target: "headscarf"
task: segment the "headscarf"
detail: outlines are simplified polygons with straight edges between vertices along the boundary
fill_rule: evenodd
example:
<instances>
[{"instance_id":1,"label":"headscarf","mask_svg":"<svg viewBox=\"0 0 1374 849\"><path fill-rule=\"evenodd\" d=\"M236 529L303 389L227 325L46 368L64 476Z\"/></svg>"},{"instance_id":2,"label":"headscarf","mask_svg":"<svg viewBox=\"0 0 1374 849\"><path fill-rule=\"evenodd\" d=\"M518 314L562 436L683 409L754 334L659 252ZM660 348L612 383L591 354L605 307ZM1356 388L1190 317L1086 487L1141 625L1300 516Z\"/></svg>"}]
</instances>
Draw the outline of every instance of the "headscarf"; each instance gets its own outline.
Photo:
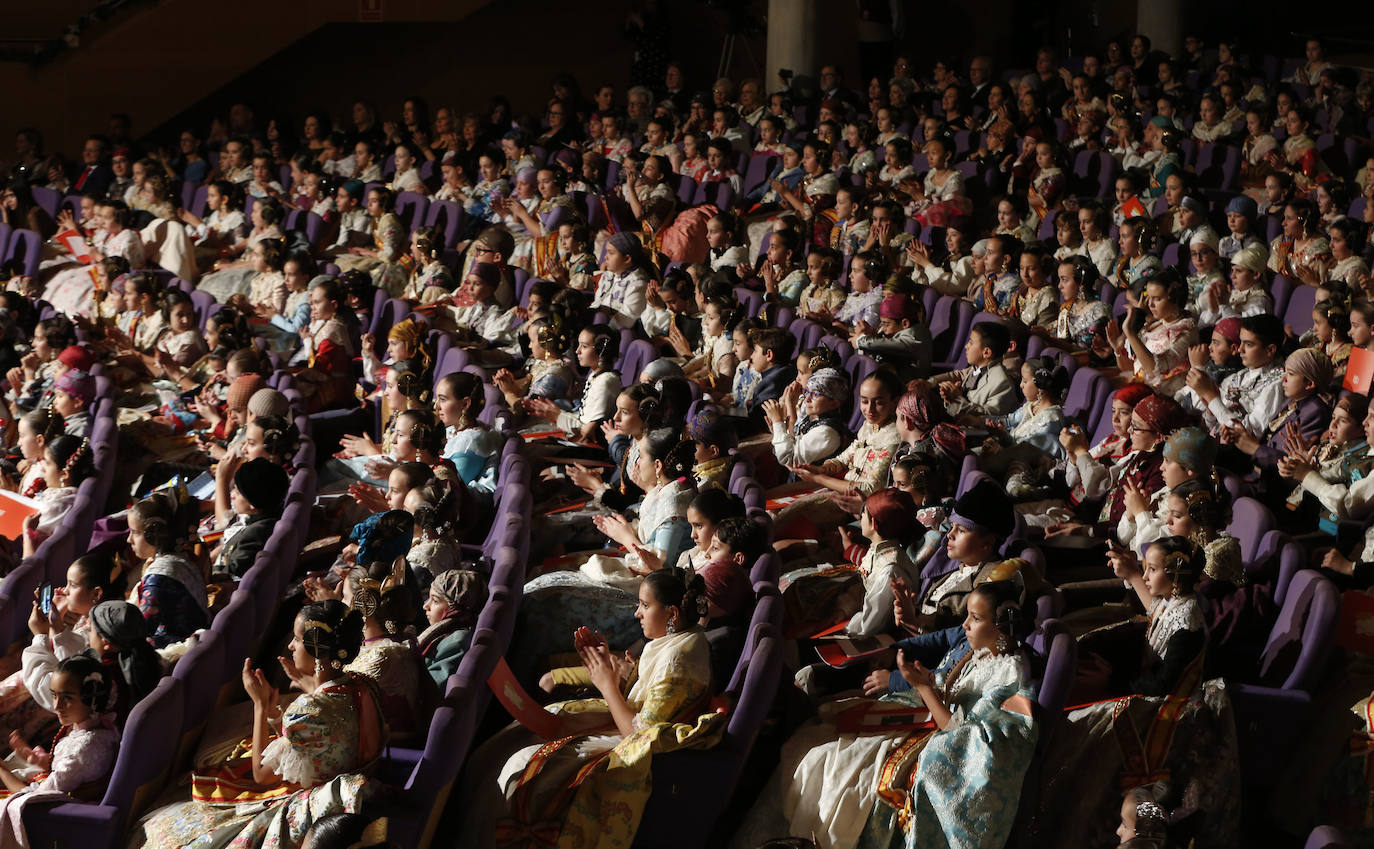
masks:
<instances>
[{"instance_id":1,"label":"headscarf","mask_svg":"<svg viewBox=\"0 0 1374 849\"><path fill-rule=\"evenodd\" d=\"M460 629L474 627L486 599L487 589L480 575L472 570L451 569L439 574L430 585L430 593L443 599L449 606L449 610L440 621L428 626L417 638L417 644L422 654L437 646L441 638Z\"/></svg>"},{"instance_id":2,"label":"headscarf","mask_svg":"<svg viewBox=\"0 0 1374 849\"><path fill-rule=\"evenodd\" d=\"M359 180L348 180L340 186L355 202L361 199L365 190L365 184Z\"/></svg>"},{"instance_id":3,"label":"headscarf","mask_svg":"<svg viewBox=\"0 0 1374 849\"><path fill-rule=\"evenodd\" d=\"M354 526L349 539L359 545L356 559L357 565L364 566L377 562L391 562L407 553L413 543L414 517L404 510L392 510L373 515Z\"/></svg>"},{"instance_id":4,"label":"headscarf","mask_svg":"<svg viewBox=\"0 0 1374 849\"><path fill-rule=\"evenodd\" d=\"M916 430L924 431L937 448L953 458L962 457L966 452L966 443L964 431L947 422L948 415L942 401L932 387L906 392L898 402L897 414L906 418L912 422Z\"/></svg>"},{"instance_id":5,"label":"headscarf","mask_svg":"<svg viewBox=\"0 0 1374 849\"><path fill-rule=\"evenodd\" d=\"M441 597L450 607L447 616L457 619L460 627L470 627L475 624L485 602L487 591L481 576L477 572L463 569L452 569L439 574L430 585L430 593Z\"/></svg>"},{"instance_id":6,"label":"headscarf","mask_svg":"<svg viewBox=\"0 0 1374 849\"><path fill-rule=\"evenodd\" d=\"M1134 408L1133 413L1140 416L1152 430L1162 436L1166 436L1186 422L1186 415L1182 407L1172 399L1152 394L1139 402Z\"/></svg>"},{"instance_id":7,"label":"headscarf","mask_svg":"<svg viewBox=\"0 0 1374 849\"><path fill-rule=\"evenodd\" d=\"M668 358L658 358L647 364L643 370L641 376L647 378L646 382L653 383L659 380L670 377L683 377L683 370L679 364Z\"/></svg>"},{"instance_id":8,"label":"headscarf","mask_svg":"<svg viewBox=\"0 0 1374 849\"><path fill-rule=\"evenodd\" d=\"M118 654L118 665L129 692L129 706L135 704L154 689L162 676L161 666L156 653L148 642L147 621L137 606L123 600L111 600L99 603L91 610L90 617L98 634L115 647Z\"/></svg>"},{"instance_id":9,"label":"headscarf","mask_svg":"<svg viewBox=\"0 0 1374 849\"><path fill-rule=\"evenodd\" d=\"M424 343L425 333L424 329L410 317L392 326L388 334L388 339L402 342L412 354L412 359L418 360L421 373L428 372L430 364L430 355ZM497 283L500 283L498 274Z\"/></svg>"},{"instance_id":10,"label":"headscarf","mask_svg":"<svg viewBox=\"0 0 1374 849\"><path fill-rule=\"evenodd\" d=\"M284 394L273 388L263 388L254 393L251 397L247 405L248 412L258 418L286 416L290 410L289 402Z\"/></svg>"},{"instance_id":11,"label":"headscarf","mask_svg":"<svg viewBox=\"0 0 1374 849\"><path fill-rule=\"evenodd\" d=\"M1216 233L1209 228L1202 228L1192 235L1189 243L1189 247L1201 246L1215 253L1218 251L1219 243L1219 239Z\"/></svg>"},{"instance_id":12,"label":"headscarf","mask_svg":"<svg viewBox=\"0 0 1374 849\"><path fill-rule=\"evenodd\" d=\"M501 273L499 267L493 263L481 262L473 264L468 273L477 277L484 283L494 288L499 287L501 280Z\"/></svg>"},{"instance_id":13,"label":"headscarf","mask_svg":"<svg viewBox=\"0 0 1374 849\"><path fill-rule=\"evenodd\" d=\"M915 303L909 296L902 294L888 295L882 300L879 311L880 317L899 321L904 320L914 322L918 319L915 310Z\"/></svg>"},{"instance_id":14,"label":"headscarf","mask_svg":"<svg viewBox=\"0 0 1374 849\"><path fill-rule=\"evenodd\" d=\"M1284 362L1284 367L1294 372L1314 384L1318 393L1327 393L1334 378L1333 366L1328 356L1317 348L1302 348L1289 355Z\"/></svg>"},{"instance_id":15,"label":"headscarf","mask_svg":"<svg viewBox=\"0 0 1374 849\"><path fill-rule=\"evenodd\" d=\"M904 544L913 541L919 526L916 517L916 507L909 493L893 488L888 488L873 493L864 501L864 508L868 513L876 532L886 540L898 541Z\"/></svg>"},{"instance_id":16,"label":"headscarf","mask_svg":"<svg viewBox=\"0 0 1374 849\"><path fill-rule=\"evenodd\" d=\"M1167 437L1163 449L1164 458L1176 463L1188 470L1200 475L1209 471L1216 461L1217 443L1205 429L1195 426L1178 428Z\"/></svg>"},{"instance_id":17,"label":"headscarf","mask_svg":"<svg viewBox=\"0 0 1374 849\"><path fill-rule=\"evenodd\" d=\"M1197 196L1189 195L1182 198L1180 202L1181 207L1196 212L1201 215L1206 215L1207 211L1207 204L1205 200Z\"/></svg>"},{"instance_id":18,"label":"headscarf","mask_svg":"<svg viewBox=\"0 0 1374 849\"><path fill-rule=\"evenodd\" d=\"M229 409L245 409L254 395L266 385L264 380L259 374L243 374L231 383L226 394L226 404Z\"/></svg>"},{"instance_id":19,"label":"headscarf","mask_svg":"<svg viewBox=\"0 0 1374 849\"><path fill-rule=\"evenodd\" d=\"M1239 334L1241 327L1241 323L1238 317L1232 316L1222 320L1215 325L1213 329L1213 335L1219 335L1232 344L1239 344L1240 339Z\"/></svg>"},{"instance_id":20,"label":"headscarf","mask_svg":"<svg viewBox=\"0 0 1374 849\"><path fill-rule=\"evenodd\" d=\"M722 415L714 405L706 404L700 407L687 419L686 430L687 436L691 439L709 446L720 446L724 452L738 446L738 435L733 423Z\"/></svg>"},{"instance_id":21,"label":"headscarf","mask_svg":"<svg viewBox=\"0 0 1374 849\"><path fill-rule=\"evenodd\" d=\"M1239 214L1246 218L1253 227L1258 211L1256 200L1244 195L1239 195L1230 200L1226 208L1225 212Z\"/></svg>"},{"instance_id":22,"label":"headscarf","mask_svg":"<svg viewBox=\"0 0 1374 849\"><path fill-rule=\"evenodd\" d=\"M58 360L73 370L83 372L89 372L95 363L95 359L90 351L78 345L73 345L65 348L58 354Z\"/></svg>"},{"instance_id":23,"label":"headscarf","mask_svg":"<svg viewBox=\"0 0 1374 849\"><path fill-rule=\"evenodd\" d=\"M1147 397L1153 394L1153 390L1148 385L1141 383L1130 383L1120 388L1114 393L1113 400L1122 402L1133 408Z\"/></svg>"},{"instance_id":24,"label":"headscarf","mask_svg":"<svg viewBox=\"0 0 1374 849\"><path fill-rule=\"evenodd\" d=\"M537 173L534 168L529 167L518 170L516 177L516 182L523 182L531 185L535 184L537 177Z\"/></svg>"},{"instance_id":25,"label":"headscarf","mask_svg":"<svg viewBox=\"0 0 1374 849\"><path fill-rule=\"evenodd\" d=\"M637 266L643 259L643 244L636 233L621 231L610 237L608 243L630 259Z\"/></svg>"},{"instance_id":26,"label":"headscarf","mask_svg":"<svg viewBox=\"0 0 1374 849\"><path fill-rule=\"evenodd\" d=\"M822 368L812 373L806 384L807 392L832 400L843 402L851 396L851 392L848 379L844 372L833 368Z\"/></svg>"},{"instance_id":27,"label":"headscarf","mask_svg":"<svg viewBox=\"0 0 1374 849\"><path fill-rule=\"evenodd\" d=\"M266 458L257 458L244 463L234 474L233 485L246 500L262 515L274 517L281 514L287 490L290 484L286 471L279 465Z\"/></svg>"},{"instance_id":28,"label":"headscarf","mask_svg":"<svg viewBox=\"0 0 1374 849\"><path fill-rule=\"evenodd\" d=\"M1259 246L1251 246L1242 249L1233 256L1231 261L1233 266L1243 268L1254 274L1261 274L1266 266L1266 255Z\"/></svg>"},{"instance_id":29,"label":"headscarf","mask_svg":"<svg viewBox=\"0 0 1374 849\"><path fill-rule=\"evenodd\" d=\"M54 383L54 388L65 393L74 398L88 404L95 399L95 379L85 371L70 370L56 379Z\"/></svg>"}]
</instances>

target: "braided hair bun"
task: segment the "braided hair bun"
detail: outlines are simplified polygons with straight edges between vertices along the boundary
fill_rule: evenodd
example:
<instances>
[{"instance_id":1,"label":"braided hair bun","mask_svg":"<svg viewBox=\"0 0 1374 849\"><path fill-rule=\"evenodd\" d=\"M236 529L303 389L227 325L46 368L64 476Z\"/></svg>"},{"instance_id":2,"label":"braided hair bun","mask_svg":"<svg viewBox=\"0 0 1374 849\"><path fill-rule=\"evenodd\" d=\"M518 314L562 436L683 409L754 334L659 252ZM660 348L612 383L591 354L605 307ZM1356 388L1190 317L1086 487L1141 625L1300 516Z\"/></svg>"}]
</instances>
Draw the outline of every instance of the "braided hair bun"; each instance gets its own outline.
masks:
<instances>
[{"instance_id":1,"label":"braided hair bun","mask_svg":"<svg viewBox=\"0 0 1374 849\"><path fill-rule=\"evenodd\" d=\"M355 659L362 645L364 620L362 615L337 600L331 599L320 602L314 602L304 606L299 616L303 624L302 641L306 651L310 656L339 668Z\"/></svg>"}]
</instances>

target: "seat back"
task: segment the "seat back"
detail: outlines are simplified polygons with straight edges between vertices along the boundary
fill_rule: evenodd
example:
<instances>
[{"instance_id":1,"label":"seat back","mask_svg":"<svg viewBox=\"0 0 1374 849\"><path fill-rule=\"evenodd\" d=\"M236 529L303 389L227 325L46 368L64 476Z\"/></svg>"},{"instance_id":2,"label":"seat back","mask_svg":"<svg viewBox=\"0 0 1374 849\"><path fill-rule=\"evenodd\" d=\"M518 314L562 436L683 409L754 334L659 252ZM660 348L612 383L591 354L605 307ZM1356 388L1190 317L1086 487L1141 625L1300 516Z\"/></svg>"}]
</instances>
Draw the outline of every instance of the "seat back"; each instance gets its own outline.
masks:
<instances>
[{"instance_id":1,"label":"seat back","mask_svg":"<svg viewBox=\"0 0 1374 849\"><path fill-rule=\"evenodd\" d=\"M1063 407L1065 418L1077 418L1085 424L1085 431L1091 432L1091 421L1092 405L1097 396L1101 382L1106 380L1105 376L1095 369L1086 367L1074 372Z\"/></svg>"},{"instance_id":2,"label":"seat back","mask_svg":"<svg viewBox=\"0 0 1374 849\"><path fill-rule=\"evenodd\" d=\"M38 273L43 241L41 235L34 231L26 229L14 229L10 237L8 246L5 252L5 259L18 259L22 263L23 273L27 276L33 276Z\"/></svg>"},{"instance_id":3,"label":"seat back","mask_svg":"<svg viewBox=\"0 0 1374 849\"><path fill-rule=\"evenodd\" d=\"M1289 690L1311 690L1319 680L1334 644L1336 629L1340 614L1340 596L1331 581L1314 570L1302 570L1294 576L1261 658L1260 674L1263 682Z\"/></svg>"},{"instance_id":4,"label":"seat back","mask_svg":"<svg viewBox=\"0 0 1374 849\"><path fill-rule=\"evenodd\" d=\"M175 677L164 677L155 690L134 707L127 720L118 756L102 804L116 808L120 812L115 833L121 832L127 819L142 812L160 793L170 770L179 741L185 712L183 682Z\"/></svg>"},{"instance_id":5,"label":"seat back","mask_svg":"<svg viewBox=\"0 0 1374 849\"><path fill-rule=\"evenodd\" d=\"M1060 632L1052 636L1037 701L1047 715L1056 716L1062 713L1075 679L1077 660L1077 643L1071 634Z\"/></svg>"},{"instance_id":6,"label":"seat back","mask_svg":"<svg viewBox=\"0 0 1374 849\"><path fill-rule=\"evenodd\" d=\"M478 718L470 699L463 699L468 702L465 709L442 705L433 714L423 753L407 780L404 789L405 813L391 819L390 837L403 845L426 849L431 845L447 800L472 740Z\"/></svg>"},{"instance_id":7,"label":"seat back","mask_svg":"<svg viewBox=\"0 0 1374 849\"><path fill-rule=\"evenodd\" d=\"M1296 284L1289 280L1290 293L1283 315L1285 325L1291 326L1295 334L1302 334L1312 327L1312 309L1315 303L1316 287ZM1278 284L1280 277L1276 277L1274 283Z\"/></svg>"},{"instance_id":8,"label":"seat back","mask_svg":"<svg viewBox=\"0 0 1374 849\"><path fill-rule=\"evenodd\" d=\"M224 638L212 629L201 634L197 644L179 660L174 668L173 676L182 682L184 709L182 724L182 737L174 763L177 770L187 767L193 749L197 744L199 736L216 704L226 670Z\"/></svg>"},{"instance_id":9,"label":"seat back","mask_svg":"<svg viewBox=\"0 0 1374 849\"><path fill-rule=\"evenodd\" d=\"M1274 526L1274 517L1266 506L1253 498L1243 497L1236 500L1232 506L1232 519L1226 531L1236 538L1240 544L1243 563L1248 567L1256 563L1257 557L1262 539Z\"/></svg>"}]
</instances>

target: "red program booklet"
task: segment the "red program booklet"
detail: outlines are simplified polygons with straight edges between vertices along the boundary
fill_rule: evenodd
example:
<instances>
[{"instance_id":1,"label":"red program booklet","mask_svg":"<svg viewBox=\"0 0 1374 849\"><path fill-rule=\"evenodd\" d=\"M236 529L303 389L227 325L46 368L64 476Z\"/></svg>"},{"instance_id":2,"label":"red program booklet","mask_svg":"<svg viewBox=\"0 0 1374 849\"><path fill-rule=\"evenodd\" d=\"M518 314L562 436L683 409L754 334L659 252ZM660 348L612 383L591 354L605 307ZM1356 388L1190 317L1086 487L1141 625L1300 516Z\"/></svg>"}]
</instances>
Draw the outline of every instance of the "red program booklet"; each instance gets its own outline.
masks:
<instances>
[{"instance_id":1,"label":"red program booklet","mask_svg":"<svg viewBox=\"0 0 1374 849\"><path fill-rule=\"evenodd\" d=\"M557 716L549 712L522 688L509 668L504 658L500 659L488 680L488 685L504 708L524 727L546 740L559 738L561 725Z\"/></svg>"},{"instance_id":2,"label":"red program booklet","mask_svg":"<svg viewBox=\"0 0 1374 849\"><path fill-rule=\"evenodd\" d=\"M23 522L27 517L38 513L40 508L38 502L14 492L0 490L0 535L13 540L19 540L23 532Z\"/></svg>"},{"instance_id":3,"label":"red program booklet","mask_svg":"<svg viewBox=\"0 0 1374 849\"><path fill-rule=\"evenodd\" d=\"M83 234L77 230L70 229L63 231L55 236L54 240L63 245L69 252L74 257L83 264L89 264L92 259L89 246Z\"/></svg>"}]
</instances>

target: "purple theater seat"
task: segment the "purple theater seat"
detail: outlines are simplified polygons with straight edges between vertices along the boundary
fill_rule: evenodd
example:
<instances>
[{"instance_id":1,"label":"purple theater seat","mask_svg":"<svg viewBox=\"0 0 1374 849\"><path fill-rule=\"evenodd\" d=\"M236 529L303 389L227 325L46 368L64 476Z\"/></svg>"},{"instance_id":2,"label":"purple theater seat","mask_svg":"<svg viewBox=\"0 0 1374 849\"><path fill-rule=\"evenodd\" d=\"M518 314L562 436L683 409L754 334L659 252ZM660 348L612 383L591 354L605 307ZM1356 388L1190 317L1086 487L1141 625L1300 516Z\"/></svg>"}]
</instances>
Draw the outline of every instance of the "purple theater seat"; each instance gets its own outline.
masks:
<instances>
[{"instance_id":1,"label":"purple theater seat","mask_svg":"<svg viewBox=\"0 0 1374 849\"><path fill-rule=\"evenodd\" d=\"M1262 539L1275 525L1274 516L1266 506L1253 498L1243 497L1234 502L1232 506L1232 520L1227 527L1227 532L1236 538L1240 544L1242 560L1246 567L1247 574L1261 566L1257 561Z\"/></svg>"},{"instance_id":2,"label":"purple theater seat","mask_svg":"<svg viewBox=\"0 0 1374 849\"><path fill-rule=\"evenodd\" d=\"M400 192L396 197L395 212L407 226L408 230L412 232L425 223L429 201L424 195L414 192Z\"/></svg>"},{"instance_id":3,"label":"purple theater seat","mask_svg":"<svg viewBox=\"0 0 1374 849\"><path fill-rule=\"evenodd\" d=\"M42 238L40 234L34 231L22 228L13 230L9 238L8 245L4 253L4 260L17 259L21 261L25 276L33 276L38 273L42 250Z\"/></svg>"},{"instance_id":4,"label":"purple theater seat","mask_svg":"<svg viewBox=\"0 0 1374 849\"><path fill-rule=\"evenodd\" d=\"M731 712L724 737L715 748L702 750L682 750L659 755L654 758L652 792L633 844L644 849L682 849L712 845L712 831L731 799L759 731L776 695L781 674L781 651L776 634L770 627L767 634L759 638L750 657L739 698ZM683 810L692 810L692 817L681 817Z\"/></svg>"},{"instance_id":5,"label":"purple theater seat","mask_svg":"<svg viewBox=\"0 0 1374 849\"><path fill-rule=\"evenodd\" d=\"M1313 829L1304 844L1304 849L1349 849L1352 845L1343 833L1338 829L1332 826L1318 826Z\"/></svg>"},{"instance_id":6,"label":"purple theater seat","mask_svg":"<svg viewBox=\"0 0 1374 849\"><path fill-rule=\"evenodd\" d=\"M174 677L163 678L155 690L135 706L128 719L117 759L105 794L100 804L62 803L50 807L36 806L24 808L23 820L31 846L80 846L84 849L108 849L120 845L130 819L142 812L134 808L151 803L163 786L180 740L184 709L183 684Z\"/></svg>"},{"instance_id":7,"label":"purple theater seat","mask_svg":"<svg viewBox=\"0 0 1374 849\"><path fill-rule=\"evenodd\" d=\"M178 771L190 766L189 761L206 723L216 704L227 666L224 655L225 643L220 634L211 629L201 634L196 645L176 663L172 675L183 683L184 709L182 724L182 736L173 768Z\"/></svg>"},{"instance_id":8,"label":"purple theater seat","mask_svg":"<svg viewBox=\"0 0 1374 849\"><path fill-rule=\"evenodd\" d=\"M1312 719L1312 691L1324 677L1334 645L1340 612L1340 595L1332 583L1316 571L1302 570L1294 577L1261 658L1258 683L1232 683L1232 694L1242 773L1248 785L1264 786L1283 773L1302 731Z\"/></svg>"},{"instance_id":9,"label":"purple theater seat","mask_svg":"<svg viewBox=\"0 0 1374 849\"><path fill-rule=\"evenodd\" d=\"M31 190L34 203L56 220L62 203L62 194L58 191L41 186L32 186Z\"/></svg>"},{"instance_id":10,"label":"purple theater seat","mask_svg":"<svg viewBox=\"0 0 1374 849\"><path fill-rule=\"evenodd\" d=\"M399 806L388 810L388 837L399 845L426 849L431 845L445 806L475 733L478 716L471 706L472 694L460 692L456 701L469 703L460 708L445 705L438 708L432 716L424 748L404 784L397 800ZM484 691L487 687L483 681L480 686Z\"/></svg>"}]
</instances>

